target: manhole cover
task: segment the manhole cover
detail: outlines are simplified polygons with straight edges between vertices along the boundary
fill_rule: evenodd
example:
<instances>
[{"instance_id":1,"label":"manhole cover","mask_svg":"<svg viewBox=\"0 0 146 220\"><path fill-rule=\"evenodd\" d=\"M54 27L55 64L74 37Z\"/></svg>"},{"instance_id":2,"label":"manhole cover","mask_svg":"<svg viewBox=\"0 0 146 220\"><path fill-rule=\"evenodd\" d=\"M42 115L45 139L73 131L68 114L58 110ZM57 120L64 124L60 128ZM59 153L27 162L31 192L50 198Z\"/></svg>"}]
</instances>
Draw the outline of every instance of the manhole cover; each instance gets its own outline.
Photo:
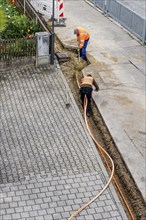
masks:
<instances>
[{"instance_id":1,"label":"manhole cover","mask_svg":"<svg viewBox=\"0 0 146 220\"><path fill-rule=\"evenodd\" d=\"M56 55L60 63L61 62L65 62L69 60L70 60L70 58L67 53L68 52L56 52Z\"/></svg>"}]
</instances>

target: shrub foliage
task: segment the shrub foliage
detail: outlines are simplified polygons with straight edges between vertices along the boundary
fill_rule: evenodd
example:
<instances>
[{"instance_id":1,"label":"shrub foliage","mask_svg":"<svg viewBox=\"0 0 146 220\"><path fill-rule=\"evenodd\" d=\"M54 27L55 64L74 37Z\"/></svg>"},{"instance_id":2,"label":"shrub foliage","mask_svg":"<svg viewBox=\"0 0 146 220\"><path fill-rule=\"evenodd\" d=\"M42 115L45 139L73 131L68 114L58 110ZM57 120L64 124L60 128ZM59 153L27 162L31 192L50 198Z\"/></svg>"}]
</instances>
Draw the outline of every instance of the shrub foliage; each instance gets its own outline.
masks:
<instances>
[{"instance_id":1,"label":"shrub foliage","mask_svg":"<svg viewBox=\"0 0 146 220\"><path fill-rule=\"evenodd\" d=\"M5 28L1 33L1 38L5 39L16 38L21 38L25 36L33 35L35 32L39 32L40 30L40 29L39 25L34 22L36 21L30 20L24 15L20 15L18 16L14 16L8 20L7 24L6 24Z\"/></svg>"},{"instance_id":2,"label":"shrub foliage","mask_svg":"<svg viewBox=\"0 0 146 220\"><path fill-rule=\"evenodd\" d=\"M34 34L36 32L42 31L38 24L33 20L30 20L27 16L20 14L19 13L16 9L15 5L13 4L8 4L6 0L3 0L2 6L2 8L6 15L8 19L6 25L5 23L5 27L0 33L0 38L4 39L17 38L21 38L25 36L29 36ZM2 0L0 0L0 4L1 2Z\"/></svg>"}]
</instances>

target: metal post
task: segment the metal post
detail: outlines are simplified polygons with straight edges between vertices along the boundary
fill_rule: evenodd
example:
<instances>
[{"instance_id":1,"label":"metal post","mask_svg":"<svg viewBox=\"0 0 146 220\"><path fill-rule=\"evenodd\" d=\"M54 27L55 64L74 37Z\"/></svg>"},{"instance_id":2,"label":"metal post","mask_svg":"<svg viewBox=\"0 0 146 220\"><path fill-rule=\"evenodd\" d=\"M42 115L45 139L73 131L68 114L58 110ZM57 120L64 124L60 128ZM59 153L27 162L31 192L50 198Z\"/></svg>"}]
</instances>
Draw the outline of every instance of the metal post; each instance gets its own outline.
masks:
<instances>
[{"instance_id":1,"label":"metal post","mask_svg":"<svg viewBox=\"0 0 146 220\"><path fill-rule=\"evenodd\" d=\"M104 3L104 12L107 17L108 11L108 7L107 0L105 0Z\"/></svg>"},{"instance_id":2,"label":"metal post","mask_svg":"<svg viewBox=\"0 0 146 220\"><path fill-rule=\"evenodd\" d=\"M54 65L54 0L51 1L53 1L52 8L52 26L51 39L51 64Z\"/></svg>"},{"instance_id":3,"label":"metal post","mask_svg":"<svg viewBox=\"0 0 146 220\"><path fill-rule=\"evenodd\" d=\"M57 3L57 19L58 17L57 21L59 24L59 3L60 1L59 0L55 3Z\"/></svg>"},{"instance_id":4,"label":"metal post","mask_svg":"<svg viewBox=\"0 0 146 220\"><path fill-rule=\"evenodd\" d=\"M96 7L96 1L94 0L94 7Z\"/></svg>"},{"instance_id":5,"label":"metal post","mask_svg":"<svg viewBox=\"0 0 146 220\"><path fill-rule=\"evenodd\" d=\"M143 28L142 40L145 45L146 41L146 19L145 21L144 19Z\"/></svg>"},{"instance_id":6,"label":"metal post","mask_svg":"<svg viewBox=\"0 0 146 220\"><path fill-rule=\"evenodd\" d=\"M24 13L25 15L26 7L26 0L24 0Z\"/></svg>"}]
</instances>

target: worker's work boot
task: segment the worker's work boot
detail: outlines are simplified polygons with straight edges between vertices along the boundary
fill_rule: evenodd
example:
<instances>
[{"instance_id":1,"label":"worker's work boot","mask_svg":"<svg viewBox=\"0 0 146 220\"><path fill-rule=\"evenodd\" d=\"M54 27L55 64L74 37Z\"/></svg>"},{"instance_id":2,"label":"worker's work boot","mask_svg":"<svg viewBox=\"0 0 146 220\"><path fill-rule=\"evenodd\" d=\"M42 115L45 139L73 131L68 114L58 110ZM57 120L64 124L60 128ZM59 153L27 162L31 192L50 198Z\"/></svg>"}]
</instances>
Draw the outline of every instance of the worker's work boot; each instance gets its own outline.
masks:
<instances>
[{"instance_id":1,"label":"worker's work boot","mask_svg":"<svg viewBox=\"0 0 146 220\"><path fill-rule=\"evenodd\" d=\"M89 112L86 113L87 117L90 117L91 113Z\"/></svg>"},{"instance_id":2,"label":"worker's work boot","mask_svg":"<svg viewBox=\"0 0 146 220\"><path fill-rule=\"evenodd\" d=\"M91 62L87 59L86 63L87 61L87 65L91 64L89 63Z\"/></svg>"}]
</instances>

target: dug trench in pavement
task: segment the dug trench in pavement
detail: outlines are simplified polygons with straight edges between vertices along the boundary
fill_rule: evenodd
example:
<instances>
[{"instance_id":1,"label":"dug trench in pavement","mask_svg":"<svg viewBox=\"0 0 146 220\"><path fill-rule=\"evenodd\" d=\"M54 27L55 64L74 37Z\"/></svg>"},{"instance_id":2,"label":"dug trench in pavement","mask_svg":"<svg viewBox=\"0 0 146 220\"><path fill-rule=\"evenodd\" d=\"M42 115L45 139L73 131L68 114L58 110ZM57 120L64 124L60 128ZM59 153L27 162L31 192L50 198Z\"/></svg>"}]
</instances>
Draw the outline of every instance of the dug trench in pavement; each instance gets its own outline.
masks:
<instances>
[{"instance_id":1,"label":"dug trench in pavement","mask_svg":"<svg viewBox=\"0 0 146 220\"><path fill-rule=\"evenodd\" d=\"M92 114L89 120L90 127L95 137L98 141L100 145L104 147L113 159L115 164L115 177L118 182L131 209L134 214L136 219L144 220L146 213L145 208L145 204L137 187L120 154L109 132L107 127L104 122L103 118L94 102L93 101L92 108ZM99 68L101 70L107 68L108 70L108 65L104 64L105 63L95 61L95 59L88 54L89 60L93 63L89 65L81 59L79 60L77 56L77 52L74 46L68 48L64 48L61 42L56 37L55 46L55 51L60 52L67 53L70 58L67 62L60 62L60 66L63 73L68 83L73 94L77 104L83 116L83 107L82 109L79 93L76 77L76 75L79 81L85 70L87 67L89 71L95 78L99 77L95 74ZM100 88L100 82L99 85Z\"/></svg>"}]
</instances>

